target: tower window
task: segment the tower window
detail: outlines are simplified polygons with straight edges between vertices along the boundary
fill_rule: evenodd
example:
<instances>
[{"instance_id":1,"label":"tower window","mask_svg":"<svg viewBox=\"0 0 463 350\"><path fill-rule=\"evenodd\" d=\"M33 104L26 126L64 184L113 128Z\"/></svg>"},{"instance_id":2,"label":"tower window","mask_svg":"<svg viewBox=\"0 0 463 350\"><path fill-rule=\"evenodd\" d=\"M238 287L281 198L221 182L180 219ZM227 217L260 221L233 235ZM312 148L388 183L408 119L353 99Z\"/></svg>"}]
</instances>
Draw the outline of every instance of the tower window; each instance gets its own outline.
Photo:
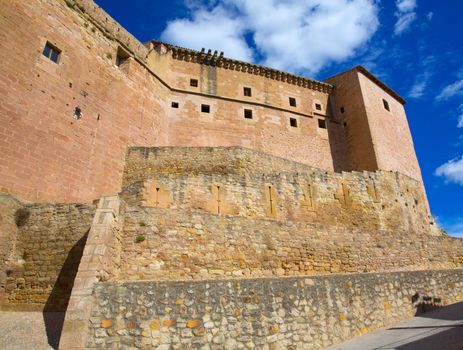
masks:
<instances>
[{"instance_id":1,"label":"tower window","mask_svg":"<svg viewBox=\"0 0 463 350\"><path fill-rule=\"evenodd\" d=\"M340 110L341 113L344 113L345 111L344 107L341 107Z\"/></svg>"},{"instance_id":2,"label":"tower window","mask_svg":"<svg viewBox=\"0 0 463 350\"><path fill-rule=\"evenodd\" d=\"M120 66L128 60L130 56L127 52L120 47L118 47L116 58L116 63L115 61L116 66Z\"/></svg>"},{"instance_id":3,"label":"tower window","mask_svg":"<svg viewBox=\"0 0 463 350\"><path fill-rule=\"evenodd\" d=\"M324 129L326 129L326 121L323 119L318 119L318 127Z\"/></svg>"},{"instance_id":4,"label":"tower window","mask_svg":"<svg viewBox=\"0 0 463 350\"><path fill-rule=\"evenodd\" d=\"M296 127L297 129L298 125L297 120L296 118L290 118L290 126L292 127Z\"/></svg>"},{"instance_id":5,"label":"tower window","mask_svg":"<svg viewBox=\"0 0 463 350\"><path fill-rule=\"evenodd\" d=\"M290 97L289 100L289 105L293 107L296 107L297 106L296 101L296 99L292 97Z\"/></svg>"},{"instance_id":6,"label":"tower window","mask_svg":"<svg viewBox=\"0 0 463 350\"><path fill-rule=\"evenodd\" d=\"M243 90L244 96L250 97L252 96L252 92L250 87L244 87Z\"/></svg>"},{"instance_id":7,"label":"tower window","mask_svg":"<svg viewBox=\"0 0 463 350\"><path fill-rule=\"evenodd\" d=\"M390 111L390 109L388 101L387 102L384 98L383 100L383 104L384 108L388 111Z\"/></svg>"},{"instance_id":8,"label":"tower window","mask_svg":"<svg viewBox=\"0 0 463 350\"><path fill-rule=\"evenodd\" d=\"M190 86L193 87L198 87L198 80L196 79L190 79Z\"/></svg>"},{"instance_id":9,"label":"tower window","mask_svg":"<svg viewBox=\"0 0 463 350\"><path fill-rule=\"evenodd\" d=\"M321 104L316 103L315 106L316 110L321 111L322 110L321 105Z\"/></svg>"},{"instance_id":10,"label":"tower window","mask_svg":"<svg viewBox=\"0 0 463 350\"><path fill-rule=\"evenodd\" d=\"M179 107L179 103L177 102L172 102L171 105L172 108L178 108Z\"/></svg>"},{"instance_id":11,"label":"tower window","mask_svg":"<svg viewBox=\"0 0 463 350\"><path fill-rule=\"evenodd\" d=\"M60 57L61 51L56 47L47 41L43 51L43 55L48 58L52 61L56 63L58 63Z\"/></svg>"},{"instance_id":12,"label":"tower window","mask_svg":"<svg viewBox=\"0 0 463 350\"><path fill-rule=\"evenodd\" d=\"M252 119L253 117L253 111L249 109L244 109L244 118L248 119Z\"/></svg>"},{"instance_id":13,"label":"tower window","mask_svg":"<svg viewBox=\"0 0 463 350\"><path fill-rule=\"evenodd\" d=\"M202 104L201 107L201 112L206 113L210 113L210 106L205 104Z\"/></svg>"}]
</instances>

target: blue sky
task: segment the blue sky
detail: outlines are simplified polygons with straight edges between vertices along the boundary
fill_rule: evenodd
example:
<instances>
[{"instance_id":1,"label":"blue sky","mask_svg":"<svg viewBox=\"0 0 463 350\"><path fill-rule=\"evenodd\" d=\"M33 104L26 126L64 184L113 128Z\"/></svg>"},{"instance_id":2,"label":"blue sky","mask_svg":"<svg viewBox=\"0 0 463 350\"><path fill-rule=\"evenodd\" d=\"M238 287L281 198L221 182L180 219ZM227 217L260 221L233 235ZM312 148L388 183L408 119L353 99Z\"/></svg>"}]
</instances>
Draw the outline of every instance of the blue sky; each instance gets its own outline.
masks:
<instances>
[{"instance_id":1,"label":"blue sky","mask_svg":"<svg viewBox=\"0 0 463 350\"><path fill-rule=\"evenodd\" d=\"M198 50L202 48L223 51L227 57L251 61L321 80L361 63L407 100L406 110L432 211L441 226L453 235L463 237L463 28L462 24L463 1L385 0L176 0L167 1L132 0L130 7L125 0L95 0L98 4L142 42L155 39Z\"/></svg>"}]
</instances>

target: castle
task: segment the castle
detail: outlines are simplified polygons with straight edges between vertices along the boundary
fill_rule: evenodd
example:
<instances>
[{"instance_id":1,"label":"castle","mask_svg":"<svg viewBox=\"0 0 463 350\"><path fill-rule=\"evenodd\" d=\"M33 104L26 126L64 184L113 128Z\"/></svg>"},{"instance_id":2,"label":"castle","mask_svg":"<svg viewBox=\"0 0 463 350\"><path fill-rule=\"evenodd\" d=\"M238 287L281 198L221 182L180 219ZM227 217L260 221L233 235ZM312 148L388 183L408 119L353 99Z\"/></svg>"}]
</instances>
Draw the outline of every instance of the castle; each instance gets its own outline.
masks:
<instances>
[{"instance_id":1,"label":"castle","mask_svg":"<svg viewBox=\"0 0 463 350\"><path fill-rule=\"evenodd\" d=\"M445 304L463 300L463 241L443 234L432 219L405 112L404 99L360 65L323 82L228 58L216 51L195 51L155 41L142 44L90 0L39 0L32 2L14 0L2 5L0 20L1 35L0 128L0 238L0 306L6 309L40 309L66 311L60 349L109 347L238 349L321 348L413 315L417 300Z\"/></svg>"}]
</instances>

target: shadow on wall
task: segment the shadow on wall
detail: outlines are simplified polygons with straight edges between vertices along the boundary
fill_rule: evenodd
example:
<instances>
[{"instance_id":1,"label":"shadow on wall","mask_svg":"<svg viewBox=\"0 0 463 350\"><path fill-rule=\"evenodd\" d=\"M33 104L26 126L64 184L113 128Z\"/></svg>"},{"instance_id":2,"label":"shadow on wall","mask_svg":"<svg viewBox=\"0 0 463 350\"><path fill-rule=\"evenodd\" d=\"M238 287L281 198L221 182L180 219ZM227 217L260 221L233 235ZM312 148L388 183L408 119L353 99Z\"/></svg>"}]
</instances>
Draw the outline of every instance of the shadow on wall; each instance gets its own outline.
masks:
<instances>
[{"instance_id":1,"label":"shadow on wall","mask_svg":"<svg viewBox=\"0 0 463 350\"><path fill-rule=\"evenodd\" d=\"M433 297L425 295L421 295L417 292L412 297L412 302L416 310L415 316L420 316L425 313L443 307L441 298L437 297Z\"/></svg>"},{"instance_id":2,"label":"shadow on wall","mask_svg":"<svg viewBox=\"0 0 463 350\"><path fill-rule=\"evenodd\" d=\"M344 171L351 171L349 152L348 148L346 147L347 143L347 139L346 128L340 121L336 120L334 121L330 118L325 118L325 126L327 130L328 136L328 140L332 157L333 163L333 170L338 173ZM335 110L334 111L335 105L332 100L332 97L329 97L329 113L333 119Z\"/></svg>"},{"instance_id":3,"label":"shadow on wall","mask_svg":"<svg viewBox=\"0 0 463 350\"><path fill-rule=\"evenodd\" d=\"M43 310L43 316L49 345L55 349L58 349L59 342L63 326L66 311L75 279L83 252L89 231L87 231L83 237L72 247L61 269L56 282L52 290Z\"/></svg>"}]
</instances>

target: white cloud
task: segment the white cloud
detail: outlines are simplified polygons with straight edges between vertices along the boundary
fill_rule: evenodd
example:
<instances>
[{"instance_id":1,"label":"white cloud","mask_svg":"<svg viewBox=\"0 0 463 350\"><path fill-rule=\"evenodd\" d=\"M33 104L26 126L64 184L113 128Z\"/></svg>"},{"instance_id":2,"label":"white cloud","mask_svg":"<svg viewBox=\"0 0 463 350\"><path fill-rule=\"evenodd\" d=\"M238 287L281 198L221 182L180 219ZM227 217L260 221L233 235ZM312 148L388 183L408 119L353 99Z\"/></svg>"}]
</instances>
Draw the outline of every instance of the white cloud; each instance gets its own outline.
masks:
<instances>
[{"instance_id":1,"label":"white cloud","mask_svg":"<svg viewBox=\"0 0 463 350\"><path fill-rule=\"evenodd\" d=\"M229 57L247 60L253 57L259 57L258 62L283 70L313 74L331 62L339 62L351 56L372 37L378 27L378 21L376 0L259 0L217 0L212 6L202 3L191 8L193 19L178 19L169 23L161 36L163 40L179 45L197 49L202 47L221 50Z\"/></svg>"},{"instance_id":2,"label":"white cloud","mask_svg":"<svg viewBox=\"0 0 463 350\"><path fill-rule=\"evenodd\" d=\"M431 21L434 15L434 13L433 12L429 12L426 16L426 18L429 20L427 21Z\"/></svg>"},{"instance_id":3,"label":"white cloud","mask_svg":"<svg viewBox=\"0 0 463 350\"><path fill-rule=\"evenodd\" d=\"M445 87L441 92L436 98L438 100L445 100L451 97L458 95L463 95L463 79L462 79Z\"/></svg>"},{"instance_id":4,"label":"white cloud","mask_svg":"<svg viewBox=\"0 0 463 350\"><path fill-rule=\"evenodd\" d=\"M459 118L457 126L459 128L463 128L463 114L459 116Z\"/></svg>"},{"instance_id":5,"label":"white cloud","mask_svg":"<svg viewBox=\"0 0 463 350\"><path fill-rule=\"evenodd\" d=\"M462 157L453 159L442 165L438 167L435 171L435 176L439 176L444 178L446 182L453 182L458 184L463 185L463 155Z\"/></svg>"},{"instance_id":6,"label":"white cloud","mask_svg":"<svg viewBox=\"0 0 463 350\"><path fill-rule=\"evenodd\" d=\"M421 81L415 83L410 90L409 94L408 95L413 98L420 98L424 95L426 87L427 87L427 81Z\"/></svg>"},{"instance_id":7,"label":"white cloud","mask_svg":"<svg viewBox=\"0 0 463 350\"><path fill-rule=\"evenodd\" d=\"M185 19L179 19L169 22L161 37L166 42L199 50L204 47L230 54L233 58L246 61L252 61L253 57L253 52L248 46L244 38L245 29L241 20L232 17L228 15L223 7L216 7L212 11L208 11L204 8L197 9L193 13L193 17L191 20Z\"/></svg>"},{"instance_id":8,"label":"white cloud","mask_svg":"<svg viewBox=\"0 0 463 350\"><path fill-rule=\"evenodd\" d=\"M433 71L434 71L433 67L436 61L435 56L429 55L423 58L420 57L420 68L423 71L417 75L415 79L414 83L409 92L408 96L412 98L420 98L424 96L427 88L434 74Z\"/></svg>"},{"instance_id":9,"label":"white cloud","mask_svg":"<svg viewBox=\"0 0 463 350\"><path fill-rule=\"evenodd\" d=\"M394 34L399 35L408 29L413 21L415 20L417 16L415 11L414 11L417 6L416 0L396 0L396 4L397 10L395 14L397 18L394 28Z\"/></svg>"},{"instance_id":10,"label":"white cloud","mask_svg":"<svg viewBox=\"0 0 463 350\"><path fill-rule=\"evenodd\" d=\"M403 13L412 11L415 9L416 5L416 0L397 0L396 3L397 9L401 12Z\"/></svg>"}]
</instances>

